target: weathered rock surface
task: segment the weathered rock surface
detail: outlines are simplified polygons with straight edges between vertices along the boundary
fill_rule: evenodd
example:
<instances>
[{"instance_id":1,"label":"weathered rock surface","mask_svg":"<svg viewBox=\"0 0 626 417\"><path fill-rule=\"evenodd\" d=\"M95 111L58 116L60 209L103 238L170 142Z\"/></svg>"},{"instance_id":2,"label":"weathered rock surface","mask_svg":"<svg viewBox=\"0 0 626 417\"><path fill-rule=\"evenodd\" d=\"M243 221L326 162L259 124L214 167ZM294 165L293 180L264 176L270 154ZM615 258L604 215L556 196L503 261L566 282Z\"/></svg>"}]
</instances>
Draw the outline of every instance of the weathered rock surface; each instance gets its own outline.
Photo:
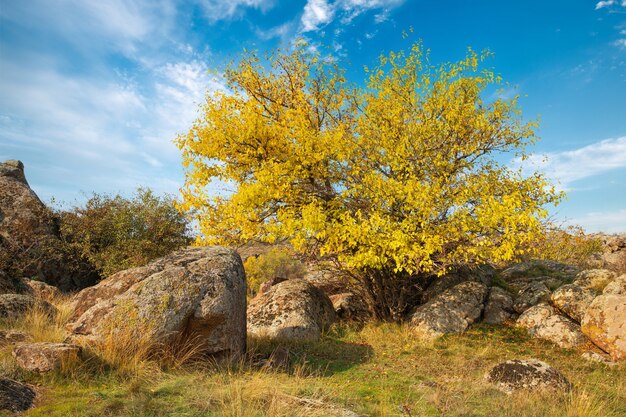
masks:
<instances>
[{"instance_id":1,"label":"weathered rock surface","mask_svg":"<svg viewBox=\"0 0 626 417\"><path fill-rule=\"evenodd\" d=\"M36 308L41 309L42 311L52 315L56 314L56 308L44 300L38 300L32 296L19 294L0 294L0 318L13 319L19 318L31 309Z\"/></svg>"},{"instance_id":2,"label":"weathered rock surface","mask_svg":"<svg viewBox=\"0 0 626 417\"><path fill-rule=\"evenodd\" d=\"M299 278L282 282L272 287L268 292L253 299L248 307L248 333L255 336L299 341L304 340L315 340L319 339L324 328L332 324L335 319L334 309L330 300L323 291L306 281Z\"/></svg>"},{"instance_id":3,"label":"weathered rock surface","mask_svg":"<svg viewBox=\"0 0 626 417\"><path fill-rule=\"evenodd\" d=\"M113 275L94 287L83 290L74 298L75 313L66 327L72 334L72 338L99 342L110 336L122 335L148 339L155 343L168 343L181 338L192 338L207 353L222 357L237 357L245 351L246 341L246 286L245 275L240 257L234 251L221 247L197 247L180 250L143 267L126 270Z\"/></svg>"},{"instance_id":4,"label":"weathered rock surface","mask_svg":"<svg viewBox=\"0 0 626 417\"><path fill-rule=\"evenodd\" d=\"M578 325L565 317L561 316L555 308L547 304L542 303L527 310L517 319L516 326L527 329L531 336L552 342L563 348L572 348L583 344L586 340Z\"/></svg>"},{"instance_id":5,"label":"weathered rock surface","mask_svg":"<svg viewBox=\"0 0 626 417\"><path fill-rule=\"evenodd\" d=\"M426 303L436 296L453 287L463 282L472 281L481 283L487 286L490 286L495 275L495 269L488 265L484 265L476 268L462 268L447 274L441 277L435 278L431 284L427 287L422 296L422 303Z\"/></svg>"},{"instance_id":6,"label":"weathered rock surface","mask_svg":"<svg viewBox=\"0 0 626 417\"><path fill-rule=\"evenodd\" d=\"M411 318L410 325L418 335L429 340L448 334L460 333L466 330L468 326L479 319L483 310L485 300L489 291L486 285L473 281L468 281L457 285L447 290L416 309Z\"/></svg>"},{"instance_id":7,"label":"weathered rock surface","mask_svg":"<svg viewBox=\"0 0 626 417\"><path fill-rule=\"evenodd\" d=\"M609 354L613 360L620 361L626 359L626 275L622 275L606 286L602 295L596 297L586 310L581 323L582 332L592 340L596 345Z\"/></svg>"},{"instance_id":8,"label":"weathered rock surface","mask_svg":"<svg viewBox=\"0 0 626 417\"><path fill-rule=\"evenodd\" d=\"M582 287L576 284L567 284L560 287L552 293L551 298L552 304L558 308L563 313L577 322L580 323L587 308L597 295L596 291L590 288Z\"/></svg>"},{"instance_id":9,"label":"weathered rock surface","mask_svg":"<svg viewBox=\"0 0 626 417\"><path fill-rule=\"evenodd\" d=\"M21 161L10 160L0 163L0 251L8 256L9 267L5 272L9 274L19 274L8 278L35 277L39 280L53 285L64 291L68 291L83 288L96 282L98 275L93 268L81 261L69 258L63 250L59 238L59 229L57 221L29 186L24 174L24 167Z\"/></svg>"},{"instance_id":10,"label":"weathered rock surface","mask_svg":"<svg viewBox=\"0 0 626 417\"><path fill-rule=\"evenodd\" d=\"M311 269L302 279L313 285L322 291L328 296L329 296L346 292L346 288L348 287L348 283L345 277L341 276L338 272L326 270L321 270Z\"/></svg>"},{"instance_id":11,"label":"weathered rock surface","mask_svg":"<svg viewBox=\"0 0 626 417\"><path fill-rule=\"evenodd\" d=\"M501 277L508 281L519 278L530 277L555 276L567 278L573 278L579 270L574 266L553 261L547 260L531 260L513 265L500 272Z\"/></svg>"},{"instance_id":12,"label":"weathered rock surface","mask_svg":"<svg viewBox=\"0 0 626 417\"><path fill-rule=\"evenodd\" d=\"M42 342L40 343L23 343L16 346L13 350L13 356L20 367L26 370L30 371L43 373L61 369L64 364L79 360L80 348L75 345L64 343L58 343Z\"/></svg>"},{"instance_id":13,"label":"weathered rock surface","mask_svg":"<svg viewBox=\"0 0 626 417\"><path fill-rule=\"evenodd\" d=\"M616 268L623 268L626 264L626 234L619 235L605 235L595 236L600 238L602 242L602 253L597 258L601 266Z\"/></svg>"},{"instance_id":14,"label":"weathered rock surface","mask_svg":"<svg viewBox=\"0 0 626 417\"><path fill-rule=\"evenodd\" d=\"M546 302L550 300L551 292L549 288L542 282L535 282L526 286L519 291L517 296L513 305L514 310L520 314L522 313L531 307L543 302Z\"/></svg>"},{"instance_id":15,"label":"weathered rock surface","mask_svg":"<svg viewBox=\"0 0 626 417\"><path fill-rule=\"evenodd\" d=\"M351 293L342 293L329 296L337 317L340 320L346 321L361 322L367 321L371 317L371 313L363 299L358 295Z\"/></svg>"},{"instance_id":16,"label":"weathered rock surface","mask_svg":"<svg viewBox=\"0 0 626 417\"><path fill-rule=\"evenodd\" d=\"M28 333L22 331L14 330L0 330L0 347L7 345L12 345L18 343L32 341L32 336Z\"/></svg>"},{"instance_id":17,"label":"weathered rock surface","mask_svg":"<svg viewBox=\"0 0 626 417\"><path fill-rule=\"evenodd\" d=\"M518 315L517 314L513 307L513 300L511 295L504 289L497 287L491 287L485 306L483 314L483 321L490 324L501 324L508 321L512 321L516 319Z\"/></svg>"},{"instance_id":18,"label":"weathered rock surface","mask_svg":"<svg viewBox=\"0 0 626 417\"><path fill-rule=\"evenodd\" d=\"M581 357L582 358L588 361L592 362L601 363L608 366L615 366L618 364L617 363L613 361L606 355L595 352L587 351L582 354Z\"/></svg>"},{"instance_id":19,"label":"weathered rock surface","mask_svg":"<svg viewBox=\"0 0 626 417\"><path fill-rule=\"evenodd\" d=\"M590 270L585 270L576 275L573 284L583 288L590 289L600 292L611 282L618 276L615 272L604 269L592 269Z\"/></svg>"},{"instance_id":20,"label":"weathered rock surface","mask_svg":"<svg viewBox=\"0 0 626 417\"><path fill-rule=\"evenodd\" d=\"M511 360L498 364L487 373L485 377L488 381L492 383L501 391L507 394L511 394L516 391L521 390L535 391L544 390L569 391L573 387L563 374L546 363L535 359L528 360Z\"/></svg>"},{"instance_id":21,"label":"weathered rock surface","mask_svg":"<svg viewBox=\"0 0 626 417\"><path fill-rule=\"evenodd\" d=\"M24 278L19 281L24 288L23 293L33 296L33 297L47 301L51 301L61 295L61 293L59 289L53 286L40 281Z\"/></svg>"},{"instance_id":22,"label":"weathered rock surface","mask_svg":"<svg viewBox=\"0 0 626 417\"><path fill-rule=\"evenodd\" d=\"M15 413L17 413L25 411L32 407L36 397L35 391L29 386L7 378L0 377L0 411L9 411Z\"/></svg>"}]
</instances>

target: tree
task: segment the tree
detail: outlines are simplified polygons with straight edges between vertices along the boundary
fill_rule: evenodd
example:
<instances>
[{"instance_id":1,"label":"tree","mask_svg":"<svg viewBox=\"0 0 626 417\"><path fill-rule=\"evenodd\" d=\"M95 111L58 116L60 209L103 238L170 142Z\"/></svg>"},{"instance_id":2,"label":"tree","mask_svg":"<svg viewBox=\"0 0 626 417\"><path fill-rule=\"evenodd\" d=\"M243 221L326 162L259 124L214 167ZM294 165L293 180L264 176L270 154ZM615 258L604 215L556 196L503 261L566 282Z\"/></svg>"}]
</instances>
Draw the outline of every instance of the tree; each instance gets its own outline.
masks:
<instances>
[{"instance_id":1,"label":"tree","mask_svg":"<svg viewBox=\"0 0 626 417\"><path fill-rule=\"evenodd\" d=\"M83 207L75 207L68 211L59 211L61 237L67 246L72 247L90 261L104 277L124 269L144 265L152 260L163 256L190 243L189 222L185 215L175 208L173 199L169 196L157 197L150 189L139 188L131 198L94 193L87 201Z\"/></svg>"},{"instance_id":2,"label":"tree","mask_svg":"<svg viewBox=\"0 0 626 417\"><path fill-rule=\"evenodd\" d=\"M382 56L376 68L365 70L368 77L365 87L351 86L337 64L309 52L302 43L289 53L274 52L267 70L256 54L246 52L238 64L231 64L224 73L230 90L208 97L190 131L177 139L187 173L181 209L195 209L201 234L198 244L237 244L251 240L271 241L288 238L299 252L329 257L359 283L379 318L399 320L416 304L425 281L460 265L477 265L492 261L513 259L541 232L547 204L556 204L561 198L539 173L526 176L498 161L499 154L512 152L523 160L525 146L534 142L536 122L523 122L516 98L486 100L485 90L501 81L491 70L481 68L489 53L478 54L470 50L462 61L433 66L420 43L414 43L409 50ZM210 195L206 187L214 181L222 181L234 187L230 195Z\"/></svg>"}]
</instances>

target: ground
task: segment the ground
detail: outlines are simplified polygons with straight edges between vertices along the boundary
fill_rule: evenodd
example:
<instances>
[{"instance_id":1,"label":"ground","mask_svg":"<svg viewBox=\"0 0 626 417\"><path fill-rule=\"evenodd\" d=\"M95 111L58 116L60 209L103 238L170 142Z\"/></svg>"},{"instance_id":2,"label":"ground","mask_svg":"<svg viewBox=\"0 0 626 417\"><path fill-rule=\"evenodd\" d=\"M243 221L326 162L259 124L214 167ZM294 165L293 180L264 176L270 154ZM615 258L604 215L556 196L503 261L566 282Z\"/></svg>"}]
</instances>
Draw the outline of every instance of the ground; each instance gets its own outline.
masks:
<instances>
[{"instance_id":1,"label":"ground","mask_svg":"<svg viewBox=\"0 0 626 417\"><path fill-rule=\"evenodd\" d=\"M318 342L290 346L291 360L288 371L260 370L246 361L229 366L192 363L162 368L147 360L133 367L97 366L92 362L54 374L40 375L21 373L10 364L10 348L0 350L0 364L5 371L39 387L39 399L36 407L25 416L341 416L341 409L348 409L362 416L523 416L614 417L626 415L626 363L613 367L580 359L581 351L558 348L550 343L530 338L522 331L507 327L478 325L462 335L445 337L431 344L417 340L405 326L390 324L370 324L361 329L339 326L332 329ZM519 394L505 395L483 380L485 373L493 366L505 360L535 358L546 362L560 370L575 386L570 393ZM249 340L250 356L265 356L277 346L265 341ZM315 400L310 402L298 401L295 397Z\"/></svg>"}]
</instances>

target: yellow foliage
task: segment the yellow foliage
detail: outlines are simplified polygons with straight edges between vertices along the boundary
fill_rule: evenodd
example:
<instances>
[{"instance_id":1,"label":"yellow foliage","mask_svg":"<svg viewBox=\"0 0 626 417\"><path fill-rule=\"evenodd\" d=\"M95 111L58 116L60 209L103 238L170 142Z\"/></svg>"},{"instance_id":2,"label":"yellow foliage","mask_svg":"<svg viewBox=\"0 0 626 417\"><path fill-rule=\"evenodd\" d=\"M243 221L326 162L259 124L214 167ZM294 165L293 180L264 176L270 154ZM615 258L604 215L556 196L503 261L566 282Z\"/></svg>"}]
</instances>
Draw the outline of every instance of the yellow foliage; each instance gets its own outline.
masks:
<instances>
[{"instance_id":1,"label":"yellow foliage","mask_svg":"<svg viewBox=\"0 0 626 417\"><path fill-rule=\"evenodd\" d=\"M285 249L277 248L273 248L266 253L256 257L252 256L247 259L244 266L246 272L248 293L254 296L258 291L261 284L273 278L291 279L304 277L305 269L303 264Z\"/></svg>"},{"instance_id":2,"label":"yellow foliage","mask_svg":"<svg viewBox=\"0 0 626 417\"><path fill-rule=\"evenodd\" d=\"M516 98L488 100L484 91L501 80L482 64L490 53L477 54L470 49L462 61L434 66L420 43L415 43L409 50L382 56L376 68L366 69L368 80L365 87L350 86L337 64L321 59L301 44L289 53L277 52L270 57L270 69L253 53L245 53L239 64L232 64L225 73L230 91L209 96L189 132L176 140L183 154L186 177L181 208L195 210L202 235L200 244L230 244L256 240L270 242L287 237L297 250L331 256L352 270L382 269L410 274L445 273L452 265L514 259L541 231L547 205L558 203L561 198L539 173L526 176L502 163L499 154L516 155L523 159L525 145L534 142L536 122L523 122ZM210 195L207 186L219 180L235 187L231 195Z\"/></svg>"}]
</instances>

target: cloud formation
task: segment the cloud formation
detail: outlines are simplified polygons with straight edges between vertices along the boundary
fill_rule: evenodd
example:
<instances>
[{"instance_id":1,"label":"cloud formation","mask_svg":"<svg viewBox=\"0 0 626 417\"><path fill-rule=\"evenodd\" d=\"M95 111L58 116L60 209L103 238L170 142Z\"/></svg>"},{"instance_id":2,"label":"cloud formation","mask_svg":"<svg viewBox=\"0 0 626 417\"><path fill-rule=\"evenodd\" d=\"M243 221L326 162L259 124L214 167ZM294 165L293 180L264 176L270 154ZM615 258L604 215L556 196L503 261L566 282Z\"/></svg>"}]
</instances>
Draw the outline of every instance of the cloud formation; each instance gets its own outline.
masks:
<instances>
[{"instance_id":1,"label":"cloud formation","mask_svg":"<svg viewBox=\"0 0 626 417\"><path fill-rule=\"evenodd\" d=\"M302 32L317 31L337 18L339 18L341 24L348 24L357 16L369 10L377 10L381 11L375 17L375 23L382 23L388 19L390 10L402 4L406 0L337 0L333 2L326 0L308 0L305 6L301 20Z\"/></svg>"}]
</instances>

